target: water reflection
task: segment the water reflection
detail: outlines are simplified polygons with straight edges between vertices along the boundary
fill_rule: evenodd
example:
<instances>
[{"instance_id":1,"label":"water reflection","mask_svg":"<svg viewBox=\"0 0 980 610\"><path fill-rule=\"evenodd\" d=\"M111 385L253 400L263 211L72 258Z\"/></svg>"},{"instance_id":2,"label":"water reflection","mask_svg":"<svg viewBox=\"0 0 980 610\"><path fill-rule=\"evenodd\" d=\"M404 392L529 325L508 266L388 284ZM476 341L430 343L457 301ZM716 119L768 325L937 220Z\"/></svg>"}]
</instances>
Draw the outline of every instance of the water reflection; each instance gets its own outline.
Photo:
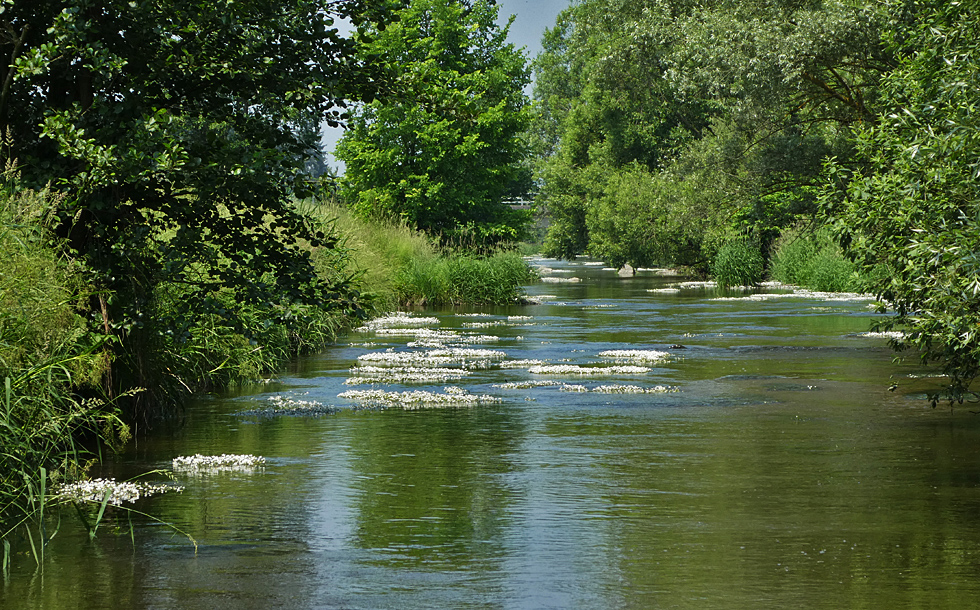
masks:
<instances>
[{"instance_id":1,"label":"water reflection","mask_svg":"<svg viewBox=\"0 0 980 610\"><path fill-rule=\"evenodd\" d=\"M672 355L648 373L564 382L593 386L600 383L677 386L677 393L629 395L563 392L559 384L504 391L494 384L538 380L527 368L475 370L457 383L473 393L494 393L503 402L466 409L354 411L336 397L359 355L391 347L404 351L409 337L352 336L350 343L295 363L280 385L200 401L189 407L186 428L140 442L112 471L121 477L168 464L174 456L198 453L252 453L269 459L264 471L190 479L183 494L149 499L138 507L182 529L201 543L198 553L178 534L145 518L115 515L94 542L67 515L40 572L21 554L0 594L2 608L504 608L970 608L980 596L980 509L979 418L960 408L951 414L916 399L927 381L906 378L914 369L894 365L884 339L860 336L870 319L866 302L829 302L813 299L731 300L735 294L701 289L662 292L674 280L647 273L623 279L599 266L547 262L583 282L532 285L531 293L554 295L540 305L487 310L488 318L465 318L450 310L439 314L444 329L499 334L508 358L602 367L601 351L617 349L665 350ZM240 417L276 393L343 408L327 417ZM506 325L508 315L534 316L519 326ZM440 385L384 386L441 391Z\"/></svg>"}]
</instances>

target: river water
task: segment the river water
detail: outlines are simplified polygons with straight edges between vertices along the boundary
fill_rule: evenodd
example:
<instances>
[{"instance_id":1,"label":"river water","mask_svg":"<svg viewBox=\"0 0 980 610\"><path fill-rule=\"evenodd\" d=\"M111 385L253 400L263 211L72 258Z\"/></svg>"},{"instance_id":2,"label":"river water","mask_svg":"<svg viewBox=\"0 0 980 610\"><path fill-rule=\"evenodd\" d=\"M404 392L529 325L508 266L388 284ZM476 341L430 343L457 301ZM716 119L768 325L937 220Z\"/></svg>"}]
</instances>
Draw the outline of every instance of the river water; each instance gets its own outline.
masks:
<instances>
[{"instance_id":1,"label":"river water","mask_svg":"<svg viewBox=\"0 0 980 610\"><path fill-rule=\"evenodd\" d=\"M674 285L681 280L648 270L627 278L591 262L538 260L548 281L527 287L540 305L413 313L413 320L353 334L318 356L301 359L275 382L188 404L184 427L141 440L105 473L123 479L154 469L170 470L174 456L248 454L266 457L265 467L227 472L177 472L183 490L140 500L134 507L180 529L111 509L94 541L67 511L39 569L22 547L2 585L1 608L359 609L934 608L976 608L980 595L980 419L964 407L931 409L921 395L929 382L918 365L896 365L883 337L865 335L873 316L867 300L835 300L820 296L769 296ZM449 380L346 385L351 368L397 364L385 350L422 355L431 366L439 342L454 348L440 365ZM489 395L473 406L363 408L338 394L354 390L425 391L446 395L446 385L468 392L430 400L461 401ZM310 405L324 412L314 416L282 412ZM610 350L643 350L641 354L601 355ZM429 331L393 330L412 323Z\"/></svg>"}]
</instances>

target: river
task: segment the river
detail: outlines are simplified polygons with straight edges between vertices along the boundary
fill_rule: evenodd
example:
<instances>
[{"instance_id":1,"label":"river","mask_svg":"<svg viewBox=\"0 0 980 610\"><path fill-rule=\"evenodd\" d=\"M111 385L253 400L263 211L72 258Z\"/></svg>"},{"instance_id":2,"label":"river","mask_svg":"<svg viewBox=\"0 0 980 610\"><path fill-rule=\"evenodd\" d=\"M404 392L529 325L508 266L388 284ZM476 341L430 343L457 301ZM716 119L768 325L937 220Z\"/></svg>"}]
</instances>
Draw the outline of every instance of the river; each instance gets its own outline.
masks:
<instances>
[{"instance_id":1,"label":"river","mask_svg":"<svg viewBox=\"0 0 980 610\"><path fill-rule=\"evenodd\" d=\"M965 407L932 409L922 396L929 383L918 364L896 364L884 338L866 333L874 316L867 301L771 290L746 294L677 283L683 280L646 269L629 278L589 261L536 260L547 280L527 288L537 305L418 312L356 332L318 356L300 359L275 381L188 403L183 427L141 438L103 474L123 479L156 469L170 472L176 456L246 454L265 457L265 466L227 471L178 471L174 477L186 489L142 499L134 507L173 526L112 509L93 541L68 510L39 570L21 547L0 593L1 608L357 609L968 608L980 603L980 419ZM374 389L389 392L373 401L449 401L443 406L370 408L364 395L340 394ZM389 394L414 391L435 392L436 398ZM429 381L410 380L439 364ZM384 383L344 384L355 376Z\"/></svg>"}]
</instances>

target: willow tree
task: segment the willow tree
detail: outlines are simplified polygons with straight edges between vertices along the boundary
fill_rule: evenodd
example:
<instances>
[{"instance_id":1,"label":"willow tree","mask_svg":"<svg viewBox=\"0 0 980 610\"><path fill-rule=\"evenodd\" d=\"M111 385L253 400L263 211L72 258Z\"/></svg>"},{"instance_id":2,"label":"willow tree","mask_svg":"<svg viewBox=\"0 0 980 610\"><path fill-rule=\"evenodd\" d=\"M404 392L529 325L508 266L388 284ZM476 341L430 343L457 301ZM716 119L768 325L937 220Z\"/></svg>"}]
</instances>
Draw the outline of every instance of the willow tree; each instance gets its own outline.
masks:
<instances>
[{"instance_id":1,"label":"willow tree","mask_svg":"<svg viewBox=\"0 0 980 610\"><path fill-rule=\"evenodd\" d=\"M911 27L893 31L891 38L902 61L898 69L889 75L883 88L884 103L878 121L861 128L856 139L857 155L853 164L835 163L829 168L835 184L826 190L826 211L834 222L846 249L872 280L867 288L886 302L895 315L886 319L882 327L902 329L904 335L893 346L918 352L924 362L937 362L949 377L945 393L952 402L978 397L971 387L980 372L980 142L980 18L970 4L937 2L919 2ZM887 5L898 15L904 14L904 3L892 2ZM934 405L941 397L938 387L931 395Z\"/></svg>"}]
</instances>

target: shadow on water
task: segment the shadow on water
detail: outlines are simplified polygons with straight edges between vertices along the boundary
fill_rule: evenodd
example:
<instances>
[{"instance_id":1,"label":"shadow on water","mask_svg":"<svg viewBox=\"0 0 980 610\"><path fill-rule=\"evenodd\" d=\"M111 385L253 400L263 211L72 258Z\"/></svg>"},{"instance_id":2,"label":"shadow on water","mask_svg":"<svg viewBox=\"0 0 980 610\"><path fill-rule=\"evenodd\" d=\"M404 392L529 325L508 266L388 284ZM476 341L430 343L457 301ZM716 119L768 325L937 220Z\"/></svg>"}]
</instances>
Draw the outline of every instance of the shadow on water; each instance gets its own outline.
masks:
<instances>
[{"instance_id":1,"label":"shadow on water","mask_svg":"<svg viewBox=\"0 0 980 610\"><path fill-rule=\"evenodd\" d=\"M266 467L253 471L178 477L186 491L141 500L137 508L176 525L199 541L199 552L163 525L116 512L94 542L67 515L39 574L25 555L18 556L0 595L2 608L510 608L963 608L980 600L980 419L965 409L935 411L919 398L930 380L909 378L916 368L894 364L884 339L863 335L871 319L866 302L783 297L766 300L739 293L670 287L681 280L646 272L624 279L598 265L539 261L556 280L528 287L538 306L429 313L470 348L501 350L509 361L527 359L577 372L532 373L533 364L472 366L461 380L345 386L359 357L393 348L397 353L425 352L408 344L420 337L359 332L324 353L297 361L279 380L188 404L186 427L142 441L107 471L120 478L168 465L176 455L238 453L266 456ZM356 409L338 394L353 389L441 392L447 384L500 400L468 408ZM306 416L269 411L272 397L318 403L322 408ZM666 360L616 362L601 353L608 350L664 351ZM643 366L646 370L599 374L615 365Z\"/></svg>"}]
</instances>

